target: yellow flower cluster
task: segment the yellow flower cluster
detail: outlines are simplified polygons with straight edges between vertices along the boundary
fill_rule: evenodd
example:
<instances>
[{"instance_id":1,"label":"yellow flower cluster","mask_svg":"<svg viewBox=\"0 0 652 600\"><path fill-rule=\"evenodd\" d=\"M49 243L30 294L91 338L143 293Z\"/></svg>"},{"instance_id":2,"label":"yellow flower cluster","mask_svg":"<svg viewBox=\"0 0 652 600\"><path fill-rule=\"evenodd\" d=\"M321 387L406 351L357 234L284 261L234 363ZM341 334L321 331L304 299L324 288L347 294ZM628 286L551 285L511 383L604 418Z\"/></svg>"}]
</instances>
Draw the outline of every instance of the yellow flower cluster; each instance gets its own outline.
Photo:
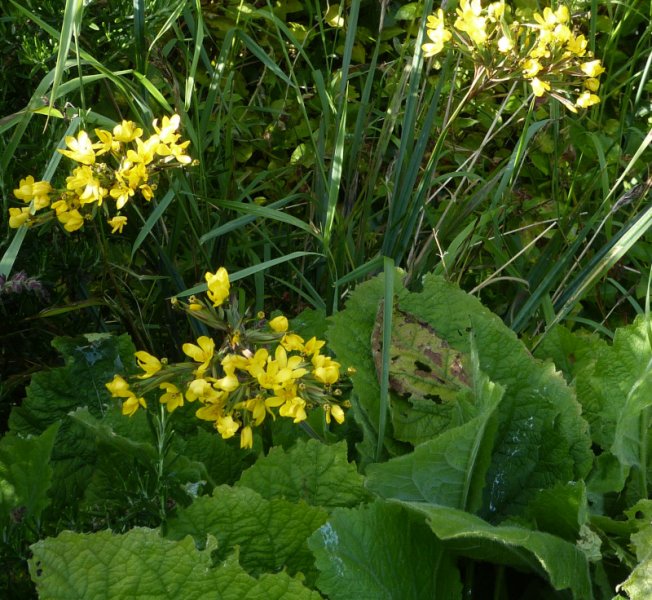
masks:
<instances>
[{"instance_id":1,"label":"yellow flower cluster","mask_svg":"<svg viewBox=\"0 0 652 600\"><path fill-rule=\"evenodd\" d=\"M67 149L59 149L60 153L78 163L66 180L66 189L55 190L48 181L35 181L31 175L21 180L18 188L14 190L14 196L29 206L9 209L9 224L13 229L25 224L41 223L55 215L67 231L72 232L81 228L86 220L92 218L96 208L102 207L105 199L111 199L117 212L107 219L113 233L121 233L127 222L127 217L120 212L134 195L139 194L148 201L152 199L156 187L153 181L154 174L164 167L189 165L193 160L185 153L190 141L180 141L181 136L177 133L180 123L179 115L162 118L160 126L157 118L153 123L154 134L143 141L143 130L133 122L124 120L111 131L95 129L97 140L93 141L85 130L80 130L76 136L66 136L65 141ZM35 213L50 206L51 214L37 217ZM105 215L111 213L104 204Z\"/></svg>"},{"instance_id":2,"label":"yellow flower cluster","mask_svg":"<svg viewBox=\"0 0 652 600\"><path fill-rule=\"evenodd\" d=\"M528 22L520 22L512 17L510 7L502 0L483 7L480 0L460 0L452 26L447 25L447 16L441 8L427 19L426 31L429 41L422 46L425 57L437 56L448 44L472 59L476 72L481 69L489 84L520 78L528 82L535 97L541 97L547 93L556 98L572 111L577 113L577 108L586 108L600 102L597 92L600 86L599 77L604 71L600 60L594 59L587 49L587 39L574 27L568 6L560 5L556 10L546 7L542 13L533 12Z\"/></svg>"},{"instance_id":3,"label":"yellow flower cluster","mask_svg":"<svg viewBox=\"0 0 652 600\"><path fill-rule=\"evenodd\" d=\"M228 439L239 433L241 448L250 448L253 443L253 429L262 425L268 416L290 418L297 424L307 419L307 410L321 406L326 421L342 423L345 417L343 407L348 404L337 399L340 393L335 386L340 381L340 364L321 352L326 342L314 338L307 340L290 331L287 317L278 316L261 326L260 319L249 332L236 309L221 308L230 295L230 284L227 271L222 267L215 273L205 273L208 302L192 296L185 305L177 299L172 300L175 306L186 310L194 317L226 333L223 344L218 348L213 337L201 336L193 343L185 343L181 350L192 361L170 364L144 351L136 352L135 356L142 373L134 377L130 383L118 374L106 386L113 397L123 399L122 414L132 416L140 407L148 408L144 396L155 390L159 393L158 401L171 413L186 403L198 402L199 406L195 413L197 418L211 422L222 437Z\"/></svg>"}]
</instances>

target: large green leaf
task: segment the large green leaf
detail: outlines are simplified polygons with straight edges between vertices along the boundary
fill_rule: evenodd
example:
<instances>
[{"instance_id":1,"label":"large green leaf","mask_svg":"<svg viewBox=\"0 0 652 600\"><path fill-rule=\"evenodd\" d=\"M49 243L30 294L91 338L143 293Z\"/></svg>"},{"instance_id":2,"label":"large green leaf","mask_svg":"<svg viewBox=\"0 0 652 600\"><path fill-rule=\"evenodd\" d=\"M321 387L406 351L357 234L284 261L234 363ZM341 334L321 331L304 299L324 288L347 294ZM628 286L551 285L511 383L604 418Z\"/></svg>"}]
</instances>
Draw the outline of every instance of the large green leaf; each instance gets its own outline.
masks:
<instances>
[{"instance_id":1,"label":"large green leaf","mask_svg":"<svg viewBox=\"0 0 652 600\"><path fill-rule=\"evenodd\" d=\"M237 545L240 550L240 562L244 568L256 575L265 571L276 571L286 566L291 574L313 570L312 557L305 544L309 535L325 522L328 513L322 508L309 506L303 502L294 503L283 499L267 500L254 491L244 487L234 488L227 486L220 486L214 490L212 497L199 497L188 507L180 510L168 523L167 536L173 539L180 539L190 534L202 543L208 533L217 539L219 556L223 559Z\"/></svg>"},{"instance_id":2,"label":"large green leaf","mask_svg":"<svg viewBox=\"0 0 652 600\"><path fill-rule=\"evenodd\" d=\"M314 440L299 440L288 452L280 447L272 448L267 457L262 457L251 467L245 471L237 484L245 486L255 490L267 499L282 498L295 502L302 500L311 505L332 508L340 506L354 506L366 499L367 495L363 487L363 478L357 473L355 465L348 463L346 442L342 442L330 445L326 445Z\"/></svg>"},{"instance_id":3,"label":"large green leaf","mask_svg":"<svg viewBox=\"0 0 652 600\"><path fill-rule=\"evenodd\" d=\"M366 485L373 491L383 497L445 505L473 512L480 508L486 473L490 463L497 422L495 415L504 391L501 387L493 384L478 371L473 374L478 394L476 400L481 414L462 425L449 429L432 439L417 446L413 452L381 464L373 464L368 467Z\"/></svg>"},{"instance_id":4,"label":"large green leaf","mask_svg":"<svg viewBox=\"0 0 652 600\"><path fill-rule=\"evenodd\" d=\"M537 347L534 354L539 359L551 359L554 364L563 374L569 384L573 382L578 372L594 361L599 350L607 345L597 334L581 331L575 332L559 325L548 332Z\"/></svg>"},{"instance_id":5,"label":"large green leaf","mask_svg":"<svg viewBox=\"0 0 652 600\"><path fill-rule=\"evenodd\" d=\"M639 563L633 570L627 580L618 587L626 591L631 600L648 600L652 595L652 501L646 499L640 501L630 509L626 513L632 523L637 527L637 531L631 535L631 542L636 552L636 556Z\"/></svg>"},{"instance_id":6,"label":"large green leaf","mask_svg":"<svg viewBox=\"0 0 652 600\"><path fill-rule=\"evenodd\" d=\"M42 511L49 503L48 493L52 480L52 469L50 465L50 457L59 424L53 424L39 436L32 436L24 438L9 434L0 439L0 531L11 523L32 522L39 519Z\"/></svg>"},{"instance_id":7,"label":"large green leaf","mask_svg":"<svg viewBox=\"0 0 652 600\"><path fill-rule=\"evenodd\" d=\"M157 600L202 600L208 598L219 600L317 600L321 597L284 573L262 575L258 580L248 575L239 565L236 557L230 557L217 567L211 567L211 553L215 548L214 540L203 550L198 550L190 537L177 541L163 540L155 530L138 528L119 536L107 530L88 535L64 531L55 538L49 538L32 545L33 556L29 563L31 575L42 600L114 600L118 598Z\"/></svg>"},{"instance_id":8,"label":"large green leaf","mask_svg":"<svg viewBox=\"0 0 652 600\"><path fill-rule=\"evenodd\" d=\"M123 372L134 364L133 354L135 350L128 335L112 336L105 334L89 334L73 338L55 338L51 344L63 355L65 366L34 374L27 389L27 396L20 407L15 408L10 415L9 424L12 431L23 433L41 433L51 424L60 420L71 411L77 408L87 406L93 416L101 417L105 412L110 399L105 383L111 380L116 372Z\"/></svg>"},{"instance_id":9,"label":"large green leaf","mask_svg":"<svg viewBox=\"0 0 652 600\"><path fill-rule=\"evenodd\" d=\"M321 573L317 581L318 588L332 600L422 600L426 598L440 598L450 600L461 598L462 588L458 572L451 557L424 524L423 520L397 506L378 501L368 506L352 509L336 509L327 522L312 536L308 542L316 557L316 563Z\"/></svg>"},{"instance_id":10,"label":"large green leaf","mask_svg":"<svg viewBox=\"0 0 652 600\"><path fill-rule=\"evenodd\" d=\"M186 436L180 444L182 453L191 460L203 462L208 473L209 480L213 485L232 484L239 478L244 470L251 465L255 457L254 453L245 451L221 437L215 430L211 431L199 428L194 434Z\"/></svg>"},{"instance_id":11,"label":"large green leaf","mask_svg":"<svg viewBox=\"0 0 652 600\"><path fill-rule=\"evenodd\" d=\"M430 325L394 306L389 355L389 386L394 394L391 409L392 421L396 438L416 445L431 439L435 435L449 428L466 422L477 414L476 399L474 395L474 384L469 357L450 347ZM372 334L371 345L378 378L381 372L382 338L382 302Z\"/></svg>"},{"instance_id":12,"label":"large green leaf","mask_svg":"<svg viewBox=\"0 0 652 600\"><path fill-rule=\"evenodd\" d=\"M504 387L505 391L498 413L499 424L491 464L488 470L484 514L493 520L512 514L522 513L531 498L541 489L584 478L590 469L593 459L587 425L581 416L580 407L569 387L554 367L533 358L511 330L476 299L439 277L427 276L421 293L403 295L399 302L400 309L428 323L449 346L464 354L469 354L473 345L477 350L480 370L492 381Z\"/></svg>"},{"instance_id":13,"label":"large green leaf","mask_svg":"<svg viewBox=\"0 0 652 600\"><path fill-rule=\"evenodd\" d=\"M426 517L428 524L437 537L445 543L445 547L455 553L478 560L511 566L533 572L548 580L555 590L564 590L569 589L577 600L589 600L593 598L587 558L585 554L573 544L553 535L516 526L493 526L477 516L452 508L422 503L396 501L402 506Z\"/></svg>"},{"instance_id":14,"label":"large green leaf","mask_svg":"<svg viewBox=\"0 0 652 600\"><path fill-rule=\"evenodd\" d=\"M190 499L181 488L197 488L206 483L208 476L204 463L191 460L175 451L174 447L169 448L164 457L161 472L157 474L156 467L158 459L150 431L140 432L144 420L144 414L135 420L122 416L119 407L115 404L109 408L104 420L95 419L85 407L70 414L70 418L81 425L93 436L97 456L93 473L84 490L83 508L101 513L131 509L140 503L142 512L152 511L147 522L157 513L156 507L160 488L165 488L167 497L177 502L186 502ZM127 430L135 434L136 440L120 434L120 427L125 423L137 423L141 421L141 427L131 427ZM147 441L137 441L139 437Z\"/></svg>"},{"instance_id":15,"label":"large green leaf","mask_svg":"<svg viewBox=\"0 0 652 600\"><path fill-rule=\"evenodd\" d=\"M555 328L544 340L536 352L539 356L552 358L564 371L568 379L574 381L578 400L582 406L584 416L589 424L593 443L602 450L597 459L589 481L589 490L593 493L621 492L632 467L639 473L648 468L645 449L647 442L645 438L648 425L647 409L652 403L652 351L648 337L648 324L644 316L639 316L633 324L617 330L612 344L582 332L572 333L561 327Z\"/></svg>"},{"instance_id":16,"label":"large green leaf","mask_svg":"<svg viewBox=\"0 0 652 600\"><path fill-rule=\"evenodd\" d=\"M589 423L594 443L616 456L624 469L635 467L641 470L646 468L645 446L649 419L645 411L652 403L652 350L648 336L648 323L642 315L632 325L617 329L612 345L595 343L593 352L594 360L578 370L576 378L577 395ZM622 479L613 491L619 491L624 483L625 470Z\"/></svg>"}]
</instances>

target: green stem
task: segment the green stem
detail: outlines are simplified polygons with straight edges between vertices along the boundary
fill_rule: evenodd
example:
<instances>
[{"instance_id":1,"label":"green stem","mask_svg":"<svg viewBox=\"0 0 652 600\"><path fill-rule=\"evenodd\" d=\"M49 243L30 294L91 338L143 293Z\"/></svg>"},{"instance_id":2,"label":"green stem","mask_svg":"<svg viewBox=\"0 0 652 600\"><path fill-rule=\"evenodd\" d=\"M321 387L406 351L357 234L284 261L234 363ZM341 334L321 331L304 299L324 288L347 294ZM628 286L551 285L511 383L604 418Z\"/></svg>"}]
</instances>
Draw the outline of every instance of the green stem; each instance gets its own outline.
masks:
<instances>
[{"instance_id":1,"label":"green stem","mask_svg":"<svg viewBox=\"0 0 652 600\"><path fill-rule=\"evenodd\" d=\"M159 507L161 519L164 521L166 516L166 488L163 482L165 467L165 459L167 452L168 439L167 422L167 414L164 406L159 403L159 414L156 419L157 428L156 431L156 442L157 460L156 465L157 487L160 505Z\"/></svg>"},{"instance_id":2,"label":"green stem","mask_svg":"<svg viewBox=\"0 0 652 600\"><path fill-rule=\"evenodd\" d=\"M640 431L640 452L639 456L640 468L640 498L647 498L647 465L648 443L648 432L650 417L649 407L645 407L641 412Z\"/></svg>"}]
</instances>

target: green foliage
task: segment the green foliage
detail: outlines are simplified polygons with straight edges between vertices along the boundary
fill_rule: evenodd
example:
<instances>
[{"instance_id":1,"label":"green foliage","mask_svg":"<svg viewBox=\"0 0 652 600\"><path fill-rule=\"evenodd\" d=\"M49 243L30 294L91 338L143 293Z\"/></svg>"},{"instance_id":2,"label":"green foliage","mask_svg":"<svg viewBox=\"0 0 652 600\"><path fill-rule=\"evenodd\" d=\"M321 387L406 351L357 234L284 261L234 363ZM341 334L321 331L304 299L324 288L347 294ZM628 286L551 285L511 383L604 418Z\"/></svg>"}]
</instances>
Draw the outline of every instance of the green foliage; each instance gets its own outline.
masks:
<instances>
[{"instance_id":1,"label":"green foliage","mask_svg":"<svg viewBox=\"0 0 652 600\"><path fill-rule=\"evenodd\" d=\"M106 334L90 334L75 338L59 338L53 342L53 346L63 355L64 366L34 374L27 390L27 396L22 405L12 412L10 423L11 430L16 433L41 433L51 424L60 420L71 411L79 407L87 407L94 416L100 417L104 414L109 397L104 385L116 371L124 369L126 365L133 366L133 353L135 349L129 337L125 335L114 338Z\"/></svg>"},{"instance_id":2,"label":"green foliage","mask_svg":"<svg viewBox=\"0 0 652 600\"><path fill-rule=\"evenodd\" d=\"M419 503L401 502L402 506L408 507L425 516L430 527L447 549L457 554L467 556L479 560L508 565L544 575L549 578L551 584L556 590L571 589L574 598L591 600L592 594L587 557L573 544L551 535L516 526L493 526L474 515L451 508Z\"/></svg>"},{"instance_id":3,"label":"green foliage","mask_svg":"<svg viewBox=\"0 0 652 600\"><path fill-rule=\"evenodd\" d=\"M122 535L106 531L90 534L63 532L58 537L42 540L33 546L33 557L30 561L30 569L40 597L55 599L92 597L97 599L122 597L171 599L182 597L190 599L212 596L223 600L265 597L278 600L291 598L316 600L321 597L284 573L268 574L257 580L250 576L239 566L237 555L233 555L218 566L212 566L211 553L215 546L214 540L203 550L198 550L190 536L180 541L163 540L155 530L136 528Z\"/></svg>"},{"instance_id":4,"label":"green foliage","mask_svg":"<svg viewBox=\"0 0 652 600\"><path fill-rule=\"evenodd\" d=\"M367 496L362 486L363 480L353 465L347 462L347 448L344 442L331 445L325 445L314 440L303 441L299 439L290 450L286 451L281 448L272 448L267 456L261 458L252 466L243 472L237 484L251 488L267 499L282 498L295 502L303 501L312 506L320 506L330 509L343 506L354 506L365 500Z\"/></svg>"},{"instance_id":5,"label":"green foliage","mask_svg":"<svg viewBox=\"0 0 652 600\"><path fill-rule=\"evenodd\" d=\"M311 533L325 522L328 513L322 508L309 506L303 502L296 503L278 498L267 500L248 488L222 486L214 489L212 497L199 497L188 507L179 511L167 524L166 537L179 540L190 534L203 546L206 535L215 536L218 546L217 559L223 561L234 548L239 548L239 561L243 568L256 577L265 571L276 572L285 567L293 576L300 572L307 574L312 570L312 557L305 546L305 540Z\"/></svg>"},{"instance_id":6,"label":"green foliage","mask_svg":"<svg viewBox=\"0 0 652 600\"><path fill-rule=\"evenodd\" d=\"M415 518L413 514L396 506L377 501L365 507L335 510L327 522L310 539L309 544L316 557L316 563L321 573L316 584L323 593L336 600L354 597L362 599L383 599L402 598L415 600L426 597L461 598L462 587L459 574L451 557L436 538L430 534L422 519Z\"/></svg>"},{"instance_id":7,"label":"green foliage","mask_svg":"<svg viewBox=\"0 0 652 600\"><path fill-rule=\"evenodd\" d=\"M427 18L439 5L434 2L278 2L9 0L0 21L0 210L18 205L12 191L27 174L66 188L65 136L133 120L150 135L152 119L177 113L194 162L184 173L161 169L157 193L116 237L95 219L74 236L55 225L13 231L0 218L0 422L4 436L0 441L1 597L34 595L25 566L32 545L31 576L42 598L127 597L320 598L370 597L623 598L646 600L650 595L650 331L645 276L652 258L649 198L652 29L648 7L634 0L573 2L570 11L593 56L604 64L597 105L572 115L551 93L535 99L521 69L495 80L486 65L525 59L525 47L508 56L445 48L436 56L424 58ZM269 423L263 450L243 451L194 419L191 405L180 408L169 421L158 415L124 417L103 386L115 373L132 370L134 346L178 362L180 343L204 334L203 325L170 310L169 299L198 293L204 272L228 267L247 315L285 313L305 339L327 332L338 362L353 369L346 426L326 428L321 414L300 430L288 422ZM526 24L549 3L508 2L512 17ZM452 2L446 21L457 19Z\"/></svg>"}]
</instances>

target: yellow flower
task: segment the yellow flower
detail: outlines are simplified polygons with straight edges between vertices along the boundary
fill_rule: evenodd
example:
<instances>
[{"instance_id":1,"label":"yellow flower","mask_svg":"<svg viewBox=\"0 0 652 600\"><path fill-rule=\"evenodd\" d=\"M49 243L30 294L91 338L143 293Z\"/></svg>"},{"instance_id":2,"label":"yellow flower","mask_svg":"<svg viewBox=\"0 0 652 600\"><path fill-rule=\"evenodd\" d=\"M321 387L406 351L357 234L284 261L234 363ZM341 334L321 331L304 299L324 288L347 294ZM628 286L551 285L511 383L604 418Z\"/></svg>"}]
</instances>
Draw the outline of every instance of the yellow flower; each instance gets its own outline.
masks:
<instances>
[{"instance_id":1,"label":"yellow flower","mask_svg":"<svg viewBox=\"0 0 652 600\"><path fill-rule=\"evenodd\" d=\"M197 362L202 363L196 370L197 375L201 375L209 366L214 353L215 343L213 339L207 336L200 336L197 341L198 345L187 343L183 344L182 349L185 354Z\"/></svg>"},{"instance_id":2,"label":"yellow flower","mask_svg":"<svg viewBox=\"0 0 652 600\"><path fill-rule=\"evenodd\" d=\"M487 13L489 17L492 21L496 21L500 19L504 15L506 8L504 0L500 0L500 1L489 4L487 8Z\"/></svg>"},{"instance_id":3,"label":"yellow flower","mask_svg":"<svg viewBox=\"0 0 652 600\"><path fill-rule=\"evenodd\" d=\"M473 42L479 46L485 43L487 37L486 30L486 18L480 16L482 9L480 0L460 0L460 6L456 10L458 17L455 22L454 26L459 30L467 33Z\"/></svg>"},{"instance_id":4,"label":"yellow flower","mask_svg":"<svg viewBox=\"0 0 652 600\"><path fill-rule=\"evenodd\" d=\"M600 102L599 96L592 94L588 91L581 94L576 101L576 106L583 108L587 108Z\"/></svg>"},{"instance_id":5,"label":"yellow flower","mask_svg":"<svg viewBox=\"0 0 652 600\"><path fill-rule=\"evenodd\" d=\"M275 352L275 360L268 360L266 370L260 372L256 377L260 386L267 389L276 389L280 387L284 387L307 373L307 369L300 367L304 359L300 356L293 356L289 358L283 346L278 345Z\"/></svg>"},{"instance_id":6,"label":"yellow flower","mask_svg":"<svg viewBox=\"0 0 652 600\"><path fill-rule=\"evenodd\" d=\"M575 37L571 35L566 47L569 52L574 55L581 57L585 55L588 43L585 37L582 35Z\"/></svg>"},{"instance_id":7,"label":"yellow flower","mask_svg":"<svg viewBox=\"0 0 652 600\"><path fill-rule=\"evenodd\" d=\"M231 373L220 379L216 380L214 385L221 390L228 392L234 391L239 387L240 383L237 376L235 374Z\"/></svg>"},{"instance_id":8,"label":"yellow flower","mask_svg":"<svg viewBox=\"0 0 652 600\"><path fill-rule=\"evenodd\" d=\"M543 68L541 64L538 60L530 58L524 61L522 66L523 72L524 77L529 78L535 77Z\"/></svg>"},{"instance_id":9,"label":"yellow flower","mask_svg":"<svg viewBox=\"0 0 652 600\"><path fill-rule=\"evenodd\" d=\"M125 182L117 181L115 185L111 188L110 193L111 197L116 200L116 209L121 210L128 201L131 196L132 198L135 194L135 191L130 187L123 183Z\"/></svg>"},{"instance_id":10,"label":"yellow flower","mask_svg":"<svg viewBox=\"0 0 652 600\"><path fill-rule=\"evenodd\" d=\"M9 208L9 228L18 228L25 224L28 220L30 216L30 207L24 207L20 208Z\"/></svg>"},{"instance_id":11,"label":"yellow flower","mask_svg":"<svg viewBox=\"0 0 652 600\"><path fill-rule=\"evenodd\" d=\"M567 43L570 39L572 35L571 31L568 26L559 24L555 28L553 31L553 36L555 41L560 45Z\"/></svg>"},{"instance_id":12,"label":"yellow flower","mask_svg":"<svg viewBox=\"0 0 652 600\"><path fill-rule=\"evenodd\" d=\"M264 348L259 348L256 352L253 357L246 359L247 361L246 371L253 377L257 378L264 372L269 356L268 351Z\"/></svg>"},{"instance_id":13,"label":"yellow flower","mask_svg":"<svg viewBox=\"0 0 652 600\"><path fill-rule=\"evenodd\" d=\"M235 421L231 415L227 415L218 419L216 423L216 428L224 440L225 439L229 439L235 435L239 428L239 423Z\"/></svg>"},{"instance_id":14,"label":"yellow flower","mask_svg":"<svg viewBox=\"0 0 652 600\"><path fill-rule=\"evenodd\" d=\"M214 403L208 403L203 405L196 411L195 416L200 419L203 420L216 422L220 419L224 417L224 407L222 403L218 402Z\"/></svg>"},{"instance_id":15,"label":"yellow flower","mask_svg":"<svg viewBox=\"0 0 652 600\"><path fill-rule=\"evenodd\" d=\"M588 76L593 78L597 77L605 71L601 64L601 60L593 60L580 65L581 70Z\"/></svg>"},{"instance_id":16,"label":"yellow flower","mask_svg":"<svg viewBox=\"0 0 652 600\"><path fill-rule=\"evenodd\" d=\"M95 132L100 141L92 146L99 151L95 154L98 156L108 152L117 153L120 149L120 144L118 140L114 139L113 135L108 131L100 129L95 129Z\"/></svg>"},{"instance_id":17,"label":"yellow flower","mask_svg":"<svg viewBox=\"0 0 652 600\"><path fill-rule=\"evenodd\" d=\"M160 360L154 356L144 351L139 351L134 354L137 360L139 367L144 371L144 375L139 375L138 378L143 379L150 378L159 371L162 367Z\"/></svg>"},{"instance_id":18,"label":"yellow flower","mask_svg":"<svg viewBox=\"0 0 652 600\"><path fill-rule=\"evenodd\" d=\"M193 159L184 152L190 143L190 141L186 141L180 144L173 143L163 144L159 144L156 148L156 153L164 157L168 157L165 162L169 161L172 157L182 164L190 164Z\"/></svg>"},{"instance_id":19,"label":"yellow flower","mask_svg":"<svg viewBox=\"0 0 652 600\"><path fill-rule=\"evenodd\" d=\"M306 402L301 398L297 396L288 401L279 408L279 414L284 417L293 418L293 423L298 423L307 419L307 415L305 411Z\"/></svg>"},{"instance_id":20,"label":"yellow flower","mask_svg":"<svg viewBox=\"0 0 652 600\"><path fill-rule=\"evenodd\" d=\"M66 231L73 232L81 228L84 223L84 219L77 209L73 209L57 214L57 218L60 222L64 224L64 228Z\"/></svg>"},{"instance_id":21,"label":"yellow flower","mask_svg":"<svg viewBox=\"0 0 652 600\"><path fill-rule=\"evenodd\" d=\"M72 208L65 200L61 199L53 203L51 207L55 212L57 216L64 212L68 211Z\"/></svg>"},{"instance_id":22,"label":"yellow flower","mask_svg":"<svg viewBox=\"0 0 652 600\"><path fill-rule=\"evenodd\" d=\"M533 92L536 97L541 97L545 92L550 90L550 84L544 81L540 80L536 77L534 77L531 82Z\"/></svg>"},{"instance_id":23,"label":"yellow flower","mask_svg":"<svg viewBox=\"0 0 652 600\"><path fill-rule=\"evenodd\" d=\"M329 357L324 355L317 354L312 357L312 362L314 369L313 374L316 379L322 383L329 385L336 383L339 378L339 370L341 365Z\"/></svg>"},{"instance_id":24,"label":"yellow flower","mask_svg":"<svg viewBox=\"0 0 652 600\"><path fill-rule=\"evenodd\" d=\"M49 182L45 181L35 182L33 176L29 176L20 180L20 184L18 189L14 189L14 193L15 197L28 203L34 200L34 205L36 211L46 207L50 204L50 200L49 195L54 191Z\"/></svg>"},{"instance_id":25,"label":"yellow flower","mask_svg":"<svg viewBox=\"0 0 652 600\"><path fill-rule=\"evenodd\" d=\"M137 126L134 122L123 120L120 124L115 126L113 130L114 139L120 142L130 142L143 135L143 130Z\"/></svg>"},{"instance_id":26,"label":"yellow flower","mask_svg":"<svg viewBox=\"0 0 652 600\"><path fill-rule=\"evenodd\" d=\"M254 424L258 426L262 424L267 414L268 413L274 416L273 412L271 411L269 407L274 406L279 406L285 401L283 400L277 402L277 398L266 399L262 396L258 395L253 398L245 401L236 405L236 408L243 408L251 412L254 420Z\"/></svg>"},{"instance_id":27,"label":"yellow flower","mask_svg":"<svg viewBox=\"0 0 652 600\"><path fill-rule=\"evenodd\" d=\"M245 426L242 430L240 436L240 448L245 449L252 448L253 444L253 439L252 430L250 426Z\"/></svg>"},{"instance_id":28,"label":"yellow flower","mask_svg":"<svg viewBox=\"0 0 652 600\"><path fill-rule=\"evenodd\" d=\"M153 197L153 190L154 190L156 186L151 186L147 184L144 184L138 187L142 195L145 199L145 200L150 201Z\"/></svg>"},{"instance_id":29,"label":"yellow flower","mask_svg":"<svg viewBox=\"0 0 652 600\"><path fill-rule=\"evenodd\" d=\"M222 359L221 364L225 371L233 373L237 369L244 371L248 369L249 363L250 361L244 356L237 354L228 354Z\"/></svg>"},{"instance_id":30,"label":"yellow flower","mask_svg":"<svg viewBox=\"0 0 652 600\"><path fill-rule=\"evenodd\" d=\"M101 206L103 197L107 195L108 191L101 186L101 182L95 175L91 167L84 165L74 169L71 175L66 178L67 185L66 186L68 190L73 190L78 196L81 204L96 202Z\"/></svg>"},{"instance_id":31,"label":"yellow flower","mask_svg":"<svg viewBox=\"0 0 652 600\"><path fill-rule=\"evenodd\" d=\"M321 340L317 340L316 337L312 337L309 341L305 343L303 352L307 355L313 355L318 354L320 349L325 345L325 341Z\"/></svg>"},{"instance_id":32,"label":"yellow flower","mask_svg":"<svg viewBox=\"0 0 652 600\"><path fill-rule=\"evenodd\" d=\"M584 81L584 87L590 91L593 92L597 91L599 89L600 83L598 79L596 78L588 78L588 79Z\"/></svg>"},{"instance_id":33,"label":"yellow flower","mask_svg":"<svg viewBox=\"0 0 652 600\"><path fill-rule=\"evenodd\" d=\"M202 403L207 404L205 403L215 404L223 401L228 395L226 392L214 390L214 388L208 380L203 378L197 378L190 382L185 394L186 398L189 402L193 402L198 399Z\"/></svg>"},{"instance_id":34,"label":"yellow flower","mask_svg":"<svg viewBox=\"0 0 652 600\"><path fill-rule=\"evenodd\" d=\"M557 10L553 12L549 7L544 8L543 16L539 13L534 13L534 18L544 29L553 30L556 25L567 23L570 19L570 14L567 7L563 5L560 5Z\"/></svg>"},{"instance_id":35,"label":"yellow flower","mask_svg":"<svg viewBox=\"0 0 652 600\"><path fill-rule=\"evenodd\" d=\"M207 294L214 307L220 306L229 295L230 285L228 273L224 267L220 267L215 274L206 271L205 276L208 286Z\"/></svg>"},{"instance_id":36,"label":"yellow flower","mask_svg":"<svg viewBox=\"0 0 652 600\"><path fill-rule=\"evenodd\" d=\"M162 118L161 127L158 127L158 119L155 119L152 124L158 136L156 136L161 143L166 144L175 143L179 137L179 135L175 133L180 124L180 115L175 114L170 117L165 116Z\"/></svg>"},{"instance_id":37,"label":"yellow flower","mask_svg":"<svg viewBox=\"0 0 652 600\"><path fill-rule=\"evenodd\" d=\"M269 325L271 329L275 332L280 333L287 332L289 325L288 319L284 316L280 315L269 321Z\"/></svg>"},{"instance_id":38,"label":"yellow flower","mask_svg":"<svg viewBox=\"0 0 652 600\"><path fill-rule=\"evenodd\" d=\"M146 401L141 397L136 397L135 395L131 395L123 402L122 409L122 414L125 416L132 416L137 411L140 406L147 408Z\"/></svg>"},{"instance_id":39,"label":"yellow flower","mask_svg":"<svg viewBox=\"0 0 652 600\"><path fill-rule=\"evenodd\" d=\"M304 352L304 339L296 334L293 333L284 335L280 342L283 347L288 351L295 351Z\"/></svg>"},{"instance_id":40,"label":"yellow flower","mask_svg":"<svg viewBox=\"0 0 652 600\"><path fill-rule=\"evenodd\" d=\"M134 395L130 388L128 383L123 377L119 375L115 375L112 381L105 384L105 386L109 391L113 397L117 397L128 398Z\"/></svg>"},{"instance_id":41,"label":"yellow flower","mask_svg":"<svg viewBox=\"0 0 652 600\"><path fill-rule=\"evenodd\" d=\"M502 36L498 41L498 51L505 54L513 49L514 45L513 41L507 36Z\"/></svg>"},{"instance_id":42,"label":"yellow flower","mask_svg":"<svg viewBox=\"0 0 652 600\"><path fill-rule=\"evenodd\" d=\"M108 225L113 228L112 229L111 233L114 234L117 232L121 234L124 227L127 223L127 217L125 216L117 215L107 221Z\"/></svg>"},{"instance_id":43,"label":"yellow flower","mask_svg":"<svg viewBox=\"0 0 652 600\"><path fill-rule=\"evenodd\" d=\"M58 149L60 153L76 161L85 165L91 165L95 163L95 157L96 155L89 137L85 131L80 130L76 138L72 136L65 136L65 142L69 149L70 150Z\"/></svg>"},{"instance_id":44,"label":"yellow flower","mask_svg":"<svg viewBox=\"0 0 652 600\"><path fill-rule=\"evenodd\" d=\"M135 151L131 149L127 151L127 159L129 163L147 165L154 161L157 142L151 138L145 143L139 138L135 138L137 148Z\"/></svg>"},{"instance_id":45,"label":"yellow flower","mask_svg":"<svg viewBox=\"0 0 652 600\"><path fill-rule=\"evenodd\" d=\"M165 382L159 385L159 389L166 391L159 399L160 403L165 404L169 412L172 413L177 408L184 405L184 397L180 390L173 383Z\"/></svg>"},{"instance_id":46,"label":"yellow flower","mask_svg":"<svg viewBox=\"0 0 652 600\"><path fill-rule=\"evenodd\" d=\"M328 424L332 423L331 422L331 415L333 419L334 418L337 423L341 424L344 422L345 418L343 409L338 405L324 404L323 406L325 413L325 419Z\"/></svg>"},{"instance_id":47,"label":"yellow flower","mask_svg":"<svg viewBox=\"0 0 652 600\"><path fill-rule=\"evenodd\" d=\"M427 35L431 42L421 45L426 58L434 56L442 51L445 43L449 41L452 37L451 32L444 28L444 23L443 11L440 7L436 14L428 16L427 23Z\"/></svg>"}]
</instances>

